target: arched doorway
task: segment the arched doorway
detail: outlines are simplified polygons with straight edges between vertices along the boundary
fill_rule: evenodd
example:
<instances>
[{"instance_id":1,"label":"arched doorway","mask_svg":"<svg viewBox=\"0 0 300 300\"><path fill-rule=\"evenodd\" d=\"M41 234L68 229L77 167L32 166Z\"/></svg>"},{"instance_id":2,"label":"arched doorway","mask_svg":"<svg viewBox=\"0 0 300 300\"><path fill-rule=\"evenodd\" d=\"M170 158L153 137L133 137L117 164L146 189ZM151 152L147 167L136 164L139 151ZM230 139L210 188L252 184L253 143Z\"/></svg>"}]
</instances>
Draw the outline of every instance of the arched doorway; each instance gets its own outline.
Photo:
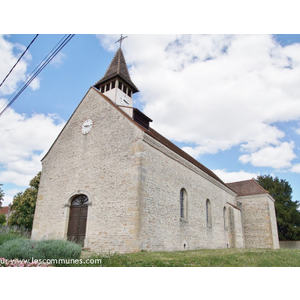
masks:
<instances>
[{"instance_id":1,"label":"arched doorway","mask_svg":"<svg viewBox=\"0 0 300 300\"><path fill-rule=\"evenodd\" d=\"M68 235L68 240L73 241L82 245L83 247L86 231L87 214L88 210L88 197L82 194L77 196L73 199L71 203L69 219L68 232L67 237Z\"/></svg>"}]
</instances>

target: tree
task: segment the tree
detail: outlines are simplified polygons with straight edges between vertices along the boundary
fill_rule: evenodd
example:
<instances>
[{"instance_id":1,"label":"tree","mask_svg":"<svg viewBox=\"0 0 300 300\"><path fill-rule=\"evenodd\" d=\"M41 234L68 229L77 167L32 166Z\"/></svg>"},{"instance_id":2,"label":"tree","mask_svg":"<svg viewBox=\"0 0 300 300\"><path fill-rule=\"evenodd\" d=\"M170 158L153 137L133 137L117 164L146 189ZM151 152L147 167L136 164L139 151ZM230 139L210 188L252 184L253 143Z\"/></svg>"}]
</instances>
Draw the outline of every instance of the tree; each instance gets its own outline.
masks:
<instances>
[{"instance_id":1,"label":"tree","mask_svg":"<svg viewBox=\"0 0 300 300\"><path fill-rule=\"evenodd\" d=\"M14 212L11 215L9 219L9 225L14 225L23 226L30 231L32 228L33 221L36 203L41 173L40 171L30 182L29 185L30 187L23 192L18 193L14 198L11 208Z\"/></svg>"},{"instance_id":2,"label":"tree","mask_svg":"<svg viewBox=\"0 0 300 300\"><path fill-rule=\"evenodd\" d=\"M5 214L0 214L0 225L5 225L6 223L6 218Z\"/></svg>"},{"instance_id":3,"label":"tree","mask_svg":"<svg viewBox=\"0 0 300 300\"><path fill-rule=\"evenodd\" d=\"M4 199L4 193L2 189L1 188L2 184L0 184L0 208L2 206L2 202Z\"/></svg>"},{"instance_id":4,"label":"tree","mask_svg":"<svg viewBox=\"0 0 300 300\"><path fill-rule=\"evenodd\" d=\"M292 189L290 185L286 180L280 179L277 177L273 178L273 177L269 175L263 176L258 176L257 181L264 189L266 189L275 200L275 205L277 221L278 232L280 240L300 240L300 201L292 201Z\"/></svg>"}]
</instances>

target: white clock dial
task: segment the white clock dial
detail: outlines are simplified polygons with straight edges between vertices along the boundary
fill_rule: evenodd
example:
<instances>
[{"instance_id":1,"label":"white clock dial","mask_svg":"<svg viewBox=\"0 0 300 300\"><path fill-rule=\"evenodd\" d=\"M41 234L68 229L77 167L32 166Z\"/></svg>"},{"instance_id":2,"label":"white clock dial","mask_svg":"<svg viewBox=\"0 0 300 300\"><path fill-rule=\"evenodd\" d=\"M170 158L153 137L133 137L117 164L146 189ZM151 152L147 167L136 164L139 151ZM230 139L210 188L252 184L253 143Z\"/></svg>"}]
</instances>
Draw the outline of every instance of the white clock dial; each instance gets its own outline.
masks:
<instances>
[{"instance_id":1,"label":"white clock dial","mask_svg":"<svg viewBox=\"0 0 300 300\"><path fill-rule=\"evenodd\" d=\"M120 98L121 102L121 104L128 106L129 106L129 100L126 95L122 95Z\"/></svg>"},{"instance_id":2,"label":"white clock dial","mask_svg":"<svg viewBox=\"0 0 300 300\"><path fill-rule=\"evenodd\" d=\"M92 125L93 123L91 119L87 119L82 125L81 130L82 134L85 134L89 133L92 128Z\"/></svg>"}]
</instances>

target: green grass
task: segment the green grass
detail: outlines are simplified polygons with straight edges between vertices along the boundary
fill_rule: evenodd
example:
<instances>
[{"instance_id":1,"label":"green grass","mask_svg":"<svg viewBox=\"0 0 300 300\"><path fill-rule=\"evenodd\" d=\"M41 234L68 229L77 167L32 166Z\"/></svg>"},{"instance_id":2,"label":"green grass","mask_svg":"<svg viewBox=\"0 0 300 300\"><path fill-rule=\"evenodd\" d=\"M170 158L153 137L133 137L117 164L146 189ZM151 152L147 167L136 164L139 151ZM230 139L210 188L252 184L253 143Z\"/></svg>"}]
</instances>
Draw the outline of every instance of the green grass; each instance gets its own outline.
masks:
<instances>
[{"instance_id":1,"label":"green grass","mask_svg":"<svg viewBox=\"0 0 300 300\"><path fill-rule=\"evenodd\" d=\"M213 250L204 249L198 250L167 252L144 252L124 254L100 255L92 255L88 257L89 261L83 260L76 264L65 264L65 266L107 267L300 267L300 249L282 249L278 250L260 249L221 249ZM12 232L5 233L0 231L0 257L24 259L33 257L37 259L41 258L43 259L47 258L52 259L59 258L74 259L79 258L81 246L65 241L45 241L35 242L25 238L20 233ZM101 264L92 262L96 260L101 259ZM64 266L60 264L56 266Z\"/></svg>"},{"instance_id":2,"label":"green grass","mask_svg":"<svg viewBox=\"0 0 300 300\"><path fill-rule=\"evenodd\" d=\"M278 250L256 249L226 249L210 250L204 249L206 250L183 251L167 252L144 252L125 254L116 254L104 256L92 256L88 259L102 259L101 267L300 267L300 249L282 249ZM98 264L90 264L92 263L79 265L89 267L94 266L101 266Z\"/></svg>"}]
</instances>

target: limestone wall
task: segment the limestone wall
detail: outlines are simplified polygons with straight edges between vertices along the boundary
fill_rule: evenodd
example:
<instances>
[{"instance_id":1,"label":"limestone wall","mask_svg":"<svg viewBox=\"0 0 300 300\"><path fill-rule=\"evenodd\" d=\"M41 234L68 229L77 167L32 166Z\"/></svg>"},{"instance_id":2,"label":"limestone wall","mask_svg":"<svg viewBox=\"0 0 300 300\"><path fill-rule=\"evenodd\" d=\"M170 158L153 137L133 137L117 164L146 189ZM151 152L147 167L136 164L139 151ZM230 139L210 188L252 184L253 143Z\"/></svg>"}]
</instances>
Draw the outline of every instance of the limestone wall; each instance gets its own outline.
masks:
<instances>
[{"instance_id":1,"label":"limestone wall","mask_svg":"<svg viewBox=\"0 0 300 300\"><path fill-rule=\"evenodd\" d=\"M300 241L282 241L278 242L280 243L280 248L285 249L300 249Z\"/></svg>"},{"instance_id":2,"label":"limestone wall","mask_svg":"<svg viewBox=\"0 0 300 300\"><path fill-rule=\"evenodd\" d=\"M245 242L245 248L270 248L277 249L279 248L279 244L276 220L275 212L274 201L268 194L262 194L258 195L255 195L239 197L236 199L242 203L242 216L244 232Z\"/></svg>"},{"instance_id":3,"label":"limestone wall","mask_svg":"<svg viewBox=\"0 0 300 300\"><path fill-rule=\"evenodd\" d=\"M190 163L178 156L149 136L145 135L144 142L141 146L143 155L141 160L142 166L141 213L141 234L140 238L141 242L141 249L152 251L165 250L169 251L189 249L208 248L226 248L229 244L229 229L224 226L223 208L229 205L227 203L235 204L235 194L220 183L213 179ZM187 203L187 219L180 218L180 191L183 187L186 191L188 200ZM243 242L241 218L236 216L235 220L236 224L235 227L237 239L235 241L235 247L244 247ZM211 203L211 226L207 226L206 207L206 202L208 198Z\"/></svg>"},{"instance_id":4,"label":"limestone wall","mask_svg":"<svg viewBox=\"0 0 300 300\"><path fill-rule=\"evenodd\" d=\"M110 103L106 100L94 89L90 89L52 147L50 151L44 159L41 179L33 227L32 235L33 239L67 238L67 234L70 206L70 199L77 194L86 194L89 199L85 246L96 252L129 252L139 250L139 207L138 203L139 165L137 159L132 153L132 147L142 136L142 131L138 128ZM93 123L92 130L84 136L81 132L81 125L87 119L92 119Z\"/></svg>"},{"instance_id":5,"label":"limestone wall","mask_svg":"<svg viewBox=\"0 0 300 300\"><path fill-rule=\"evenodd\" d=\"M91 87L44 159L32 233L32 239L67 239L67 234L71 199L77 194L86 194L89 199L85 246L96 252L130 252L142 250L157 251L167 251L206 248L248 247L263 248L279 248L274 205L270 198L254 197L238 197L238 202L234 192L164 146L133 123L125 113ZM187 198L186 217L180 218L180 189L185 189ZM93 123L92 131L85 135L81 134L81 126L86 119L91 119ZM206 203L208 199L210 203L211 221L207 222Z\"/></svg>"}]
</instances>

